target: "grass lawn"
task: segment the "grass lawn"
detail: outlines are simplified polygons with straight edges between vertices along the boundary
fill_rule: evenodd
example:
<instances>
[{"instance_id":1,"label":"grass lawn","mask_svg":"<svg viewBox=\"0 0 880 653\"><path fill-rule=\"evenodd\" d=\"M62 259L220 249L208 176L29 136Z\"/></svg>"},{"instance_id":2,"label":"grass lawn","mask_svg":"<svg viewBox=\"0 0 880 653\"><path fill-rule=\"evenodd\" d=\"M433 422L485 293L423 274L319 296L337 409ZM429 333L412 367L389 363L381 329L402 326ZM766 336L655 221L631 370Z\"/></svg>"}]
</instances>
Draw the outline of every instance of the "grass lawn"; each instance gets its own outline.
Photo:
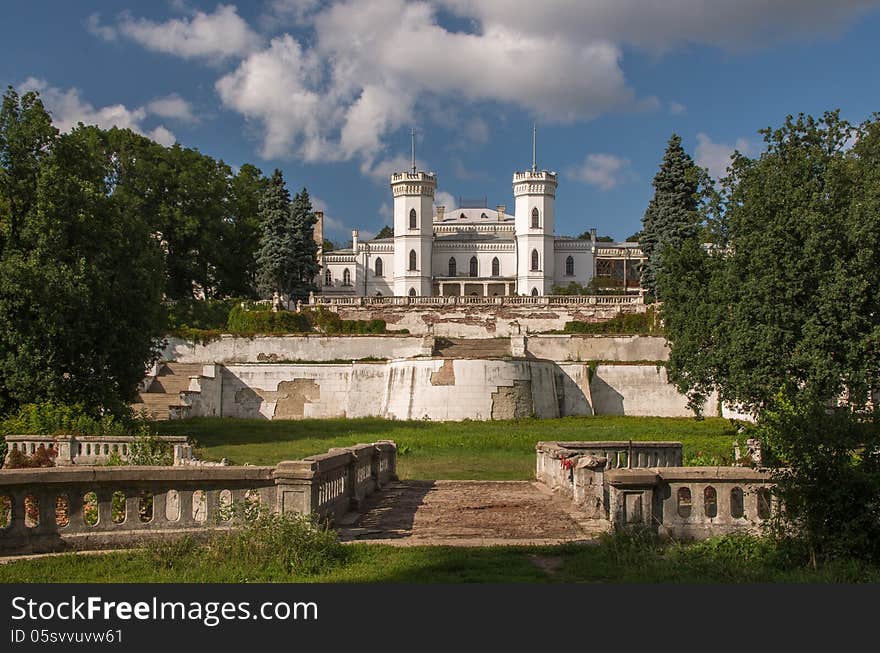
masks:
<instances>
[{"instance_id":1,"label":"grass lawn","mask_svg":"<svg viewBox=\"0 0 880 653\"><path fill-rule=\"evenodd\" d=\"M287 572L271 561L249 563L230 559L226 565L207 559L196 550L171 556L145 550L93 555L67 554L52 558L21 561L0 565L0 583L101 582L116 583L137 582L233 583L256 582L298 582L302 583L371 582L451 583L470 582L523 582L728 583L783 582L880 582L880 570L856 562L842 563L813 570L804 565L778 565L765 557L744 555L740 547L731 547L727 552L700 544L656 549L621 546L611 539L610 543L548 547L393 547L382 545L357 544L344 546L342 558L319 573L306 575Z\"/></svg>"},{"instance_id":2,"label":"grass lawn","mask_svg":"<svg viewBox=\"0 0 880 653\"><path fill-rule=\"evenodd\" d=\"M728 420L717 418L704 419L607 416L594 416L539 420L439 422L386 420L377 418L306 420L254 420L223 418L202 418L158 423L159 433L192 436L197 443L197 455L204 459L219 460L224 457L234 464L274 465L280 461L297 459L336 447L385 439L394 440L398 446L398 475L405 479L519 480L533 478L535 463L535 443L542 440L652 440L681 441L684 445L684 464L730 464L736 432Z\"/></svg>"}]
</instances>

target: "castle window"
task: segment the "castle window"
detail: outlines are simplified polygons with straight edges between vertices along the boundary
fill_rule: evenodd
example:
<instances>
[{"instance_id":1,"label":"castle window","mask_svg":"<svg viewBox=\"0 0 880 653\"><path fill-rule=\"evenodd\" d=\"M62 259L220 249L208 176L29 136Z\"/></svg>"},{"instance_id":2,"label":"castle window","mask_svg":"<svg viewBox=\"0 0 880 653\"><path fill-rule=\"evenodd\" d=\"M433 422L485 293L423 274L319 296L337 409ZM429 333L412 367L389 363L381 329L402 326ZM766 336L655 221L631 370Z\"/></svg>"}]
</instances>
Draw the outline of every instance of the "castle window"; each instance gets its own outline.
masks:
<instances>
[{"instance_id":1,"label":"castle window","mask_svg":"<svg viewBox=\"0 0 880 653\"><path fill-rule=\"evenodd\" d=\"M533 208L531 215L531 228L535 229L539 228L539 212L537 208Z\"/></svg>"},{"instance_id":2,"label":"castle window","mask_svg":"<svg viewBox=\"0 0 880 653\"><path fill-rule=\"evenodd\" d=\"M744 498L743 489L736 487L730 491L730 509L731 517L736 518L742 518L744 515Z\"/></svg>"},{"instance_id":3,"label":"castle window","mask_svg":"<svg viewBox=\"0 0 880 653\"><path fill-rule=\"evenodd\" d=\"M574 260L572 256L567 256L565 264L565 276L574 276Z\"/></svg>"},{"instance_id":4,"label":"castle window","mask_svg":"<svg viewBox=\"0 0 880 653\"><path fill-rule=\"evenodd\" d=\"M409 292L409 296L412 297L416 297L417 294L415 288L411 288Z\"/></svg>"},{"instance_id":5,"label":"castle window","mask_svg":"<svg viewBox=\"0 0 880 653\"><path fill-rule=\"evenodd\" d=\"M531 271L539 271L539 256L538 252L535 248L531 254Z\"/></svg>"},{"instance_id":6,"label":"castle window","mask_svg":"<svg viewBox=\"0 0 880 653\"><path fill-rule=\"evenodd\" d=\"M495 277L500 276L500 264L499 260L496 256L492 261L492 276Z\"/></svg>"},{"instance_id":7,"label":"castle window","mask_svg":"<svg viewBox=\"0 0 880 653\"><path fill-rule=\"evenodd\" d=\"M466 219L466 215L462 212L459 217L460 217L461 220L465 220Z\"/></svg>"},{"instance_id":8,"label":"castle window","mask_svg":"<svg viewBox=\"0 0 880 653\"><path fill-rule=\"evenodd\" d=\"M413 271L417 270L417 258L415 250L411 250L409 254L409 271Z\"/></svg>"},{"instance_id":9,"label":"castle window","mask_svg":"<svg viewBox=\"0 0 880 653\"><path fill-rule=\"evenodd\" d=\"M457 276L457 266L455 257L450 257L448 264L448 276L453 277Z\"/></svg>"},{"instance_id":10,"label":"castle window","mask_svg":"<svg viewBox=\"0 0 880 653\"><path fill-rule=\"evenodd\" d=\"M469 264L469 276L474 277L478 277L478 262L476 257L471 257Z\"/></svg>"},{"instance_id":11,"label":"castle window","mask_svg":"<svg viewBox=\"0 0 880 653\"><path fill-rule=\"evenodd\" d=\"M417 229L417 215L415 209L411 209L409 216L409 229Z\"/></svg>"},{"instance_id":12,"label":"castle window","mask_svg":"<svg viewBox=\"0 0 880 653\"><path fill-rule=\"evenodd\" d=\"M771 499L770 490L766 488L760 488L756 491L757 497L757 513L759 518L763 520L769 519L771 512Z\"/></svg>"},{"instance_id":13,"label":"castle window","mask_svg":"<svg viewBox=\"0 0 880 653\"><path fill-rule=\"evenodd\" d=\"M342 285L345 286L350 286L351 284L350 271L346 268L343 272L343 281Z\"/></svg>"},{"instance_id":14,"label":"castle window","mask_svg":"<svg viewBox=\"0 0 880 653\"><path fill-rule=\"evenodd\" d=\"M375 264L375 276L379 277L383 277L383 262L381 258L377 258Z\"/></svg>"},{"instance_id":15,"label":"castle window","mask_svg":"<svg viewBox=\"0 0 880 653\"><path fill-rule=\"evenodd\" d=\"M534 296L538 296L538 290L535 286L531 291L531 295Z\"/></svg>"},{"instance_id":16,"label":"castle window","mask_svg":"<svg viewBox=\"0 0 880 653\"><path fill-rule=\"evenodd\" d=\"M332 286L332 274L330 269L329 268L325 270L324 277L324 285L327 286Z\"/></svg>"}]
</instances>

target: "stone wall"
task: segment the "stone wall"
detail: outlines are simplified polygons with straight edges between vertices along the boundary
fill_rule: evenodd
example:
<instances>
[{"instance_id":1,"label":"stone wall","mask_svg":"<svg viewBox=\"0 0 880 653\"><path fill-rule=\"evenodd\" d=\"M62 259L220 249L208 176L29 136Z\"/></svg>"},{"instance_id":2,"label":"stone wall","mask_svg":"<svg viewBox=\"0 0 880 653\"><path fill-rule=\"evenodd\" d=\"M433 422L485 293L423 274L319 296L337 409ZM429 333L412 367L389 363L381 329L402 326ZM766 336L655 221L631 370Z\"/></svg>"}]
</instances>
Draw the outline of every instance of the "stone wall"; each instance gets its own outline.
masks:
<instances>
[{"instance_id":1,"label":"stone wall","mask_svg":"<svg viewBox=\"0 0 880 653\"><path fill-rule=\"evenodd\" d=\"M361 335L339 336L304 335L241 337L223 335L219 339L203 345L175 337L168 337L160 356L162 360L180 363L248 363L304 361L355 360L367 358L408 358L431 354L431 342L426 343L423 337L399 335Z\"/></svg>"},{"instance_id":2,"label":"stone wall","mask_svg":"<svg viewBox=\"0 0 880 653\"><path fill-rule=\"evenodd\" d=\"M646 308L644 304L614 305L557 305L524 304L520 305L486 306L482 305L457 305L432 307L380 305L376 306L334 306L342 319L359 320L382 319L390 329L408 329L411 334L471 338L489 338L502 336L521 335L560 330L570 321L598 322L610 319L621 313L644 313Z\"/></svg>"},{"instance_id":3,"label":"stone wall","mask_svg":"<svg viewBox=\"0 0 880 653\"><path fill-rule=\"evenodd\" d=\"M664 361L668 359L668 346L665 338L654 336L618 336L569 334L543 334L526 337L526 350L529 356L537 358L558 361L615 361L626 362L649 361Z\"/></svg>"}]
</instances>

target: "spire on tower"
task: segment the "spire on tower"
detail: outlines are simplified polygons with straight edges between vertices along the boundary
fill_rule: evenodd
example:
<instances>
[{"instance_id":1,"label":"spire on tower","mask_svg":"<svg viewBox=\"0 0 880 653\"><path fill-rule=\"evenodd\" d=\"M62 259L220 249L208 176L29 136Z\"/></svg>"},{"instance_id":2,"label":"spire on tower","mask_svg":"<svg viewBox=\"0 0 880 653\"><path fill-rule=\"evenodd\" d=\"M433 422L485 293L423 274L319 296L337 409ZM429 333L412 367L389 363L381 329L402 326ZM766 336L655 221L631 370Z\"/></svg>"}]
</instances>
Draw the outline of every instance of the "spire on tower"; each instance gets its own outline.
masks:
<instances>
[{"instance_id":1,"label":"spire on tower","mask_svg":"<svg viewBox=\"0 0 880 653\"><path fill-rule=\"evenodd\" d=\"M537 172L536 153L536 123L533 122L533 155L532 168L532 172Z\"/></svg>"},{"instance_id":2,"label":"spire on tower","mask_svg":"<svg viewBox=\"0 0 880 653\"><path fill-rule=\"evenodd\" d=\"M411 160L412 172L415 173L416 171L416 166L414 150L415 142L415 129L411 127Z\"/></svg>"}]
</instances>

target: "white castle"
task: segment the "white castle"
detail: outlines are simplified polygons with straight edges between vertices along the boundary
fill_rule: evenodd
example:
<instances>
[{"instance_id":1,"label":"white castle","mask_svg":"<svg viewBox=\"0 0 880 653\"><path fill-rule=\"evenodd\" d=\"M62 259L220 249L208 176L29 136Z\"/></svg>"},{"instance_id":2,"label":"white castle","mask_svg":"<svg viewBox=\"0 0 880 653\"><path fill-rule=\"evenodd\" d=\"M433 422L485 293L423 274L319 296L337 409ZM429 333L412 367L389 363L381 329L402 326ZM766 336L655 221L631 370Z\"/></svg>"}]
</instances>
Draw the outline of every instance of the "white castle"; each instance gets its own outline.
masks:
<instances>
[{"instance_id":1,"label":"white castle","mask_svg":"<svg viewBox=\"0 0 880 653\"><path fill-rule=\"evenodd\" d=\"M319 283L320 292L324 297L427 296L549 296L554 288L575 282L586 286L597 274L607 286L639 291L638 266L643 257L637 243L597 243L595 228L587 240L554 235L554 205L559 176L554 172L538 169L533 157L533 169L513 174L514 214L507 213L504 204L493 209L471 202L449 211L443 206L433 206L437 180L435 173L412 170L391 174L390 184L393 195L393 237L360 242L357 230L353 231L351 248L319 253L321 268ZM321 215L315 232L318 243L322 242Z\"/></svg>"}]
</instances>

